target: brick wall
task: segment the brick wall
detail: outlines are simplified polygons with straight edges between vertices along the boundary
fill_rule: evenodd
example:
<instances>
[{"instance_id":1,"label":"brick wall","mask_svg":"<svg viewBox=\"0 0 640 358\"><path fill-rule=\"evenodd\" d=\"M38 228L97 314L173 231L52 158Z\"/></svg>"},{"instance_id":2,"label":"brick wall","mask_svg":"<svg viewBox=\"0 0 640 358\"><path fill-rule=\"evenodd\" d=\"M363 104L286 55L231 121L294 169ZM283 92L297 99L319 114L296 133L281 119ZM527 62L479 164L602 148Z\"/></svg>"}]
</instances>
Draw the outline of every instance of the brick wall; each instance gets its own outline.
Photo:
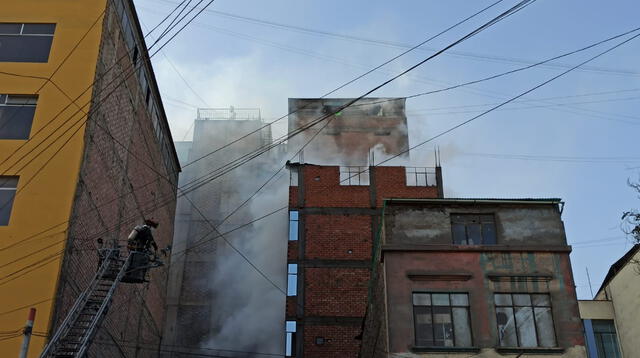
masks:
<instances>
[{"instance_id":1,"label":"brick wall","mask_svg":"<svg viewBox=\"0 0 640 358\"><path fill-rule=\"evenodd\" d=\"M405 167L376 167L371 169L371 185L355 186L340 185L340 171L338 166L296 165L299 172L300 186L290 188L289 207L299 210L299 241L289 242L288 259L290 263L297 263L299 268L298 295L287 298L287 320L298 321L297 341L299 345L294 351L305 357L357 357L361 343L360 338L355 338L361 334L367 303L370 275L372 247L384 198L435 198L438 194L437 186L413 187L406 186ZM320 337L323 344L315 341Z\"/></svg>"},{"instance_id":2,"label":"brick wall","mask_svg":"<svg viewBox=\"0 0 640 358\"><path fill-rule=\"evenodd\" d=\"M137 76L131 76L121 85L123 74L133 71L133 63L123 39L120 19L116 14L113 1L109 1L103 25L103 31L91 106L85 132L85 146L69 231L69 237L60 280L54 315L54 326L59 325L75 300L93 278L97 265L96 239L102 238L107 245L115 242L125 246L127 236L134 226L142 222L143 218L152 218L161 223L154 235L159 247L166 247L172 241L176 193L175 184L178 174L167 166L162 145L155 134L151 116L147 109L146 98ZM109 357L133 356L140 357L157 357L164 317L167 271L164 267L150 271L150 282L143 284L121 284L116 291L112 306L91 347L90 356Z\"/></svg>"}]
</instances>

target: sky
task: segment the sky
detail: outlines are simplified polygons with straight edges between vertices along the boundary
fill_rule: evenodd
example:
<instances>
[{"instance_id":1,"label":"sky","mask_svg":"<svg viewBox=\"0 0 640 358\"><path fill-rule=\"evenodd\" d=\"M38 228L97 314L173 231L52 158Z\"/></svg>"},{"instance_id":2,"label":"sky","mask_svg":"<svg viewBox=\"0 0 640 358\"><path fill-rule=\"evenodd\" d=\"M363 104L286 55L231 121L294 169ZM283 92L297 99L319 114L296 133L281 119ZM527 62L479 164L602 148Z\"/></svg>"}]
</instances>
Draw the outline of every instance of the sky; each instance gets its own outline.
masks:
<instances>
[{"instance_id":1,"label":"sky","mask_svg":"<svg viewBox=\"0 0 640 358\"><path fill-rule=\"evenodd\" d=\"M640 206L638 195L627 184L627 180L640 180L640 154L637 150L640 94L640 37L520 98L525 102L511 103L410 152L415 165L433 166L434 146L441 148L445 196L516 198L526 197L561 198L565 203L562 215L569 243L574 246L571 257L579 299L592 298L586 271L590 274L593 293L597 291L610 265L632 247L621 228L621 213ZM287 114L287 98L318 97L406 50L403 45L413 46L496 1L463 0L337 1L248 0L244 1L217 0L152 60L175 141L188 139L197 107L258 107L267 122ZM638 27L639 2L632 0L607 1L589 0L538 0L526 8L377 91L372 96L404 97L490 76L569 52ZM551 78L628 37L555 61L552 66L540 66L490 81L407 100L410 145L415 145L429 138ZM331 95L355 98L463 36L517 2L504 0L496 7ZM154 27L180 1L176 0L134 0L144 29ZM273 125L275 134L286 132L286 119Z\"/></svg>"}]
</instances>

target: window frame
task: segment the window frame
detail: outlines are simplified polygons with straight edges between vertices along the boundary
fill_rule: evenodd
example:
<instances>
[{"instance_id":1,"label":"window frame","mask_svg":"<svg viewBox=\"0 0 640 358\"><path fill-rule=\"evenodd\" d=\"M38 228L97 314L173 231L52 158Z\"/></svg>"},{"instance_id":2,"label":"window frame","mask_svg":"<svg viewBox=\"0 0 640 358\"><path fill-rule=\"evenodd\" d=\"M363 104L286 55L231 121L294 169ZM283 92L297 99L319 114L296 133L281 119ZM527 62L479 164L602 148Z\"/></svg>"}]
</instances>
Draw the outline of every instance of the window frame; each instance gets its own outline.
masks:
<instances>
[{"instance_id":1,"label":"window frame","mask_svg":"<svg viewBox=\"0 0 640 358\"><path fill-rule=\"evenodd\" d=\"M46 37L50 38L46 59L44 58L36 60L30 59L24 59L0 60L0 63L48 63L51 56L57 23L40 23L0 22L0 25L20 25L19 31L15 32L1 32L4 30L0 30L0 38L5 37L19 38L24 37L39 37L43 38ZM25 28L29 25L49 25L53 28L51 32L47 31L35 32L30 31L25 33Z\"/></svg>"},{"instance_id":2,"label":"window frame","mask_svg":"<svg viewBox=\"0 0 640 358\"><path fill-rule=\"evenodd\" d=\"M471 296L469 292L443 291L412 291L411 297L412 313L414 328L414 343L416 347L423 348L428 348L449 349L455 350L461 348L472 348L474 343L473 326L471 312ZM451 324L451 327L453 346L439 345L435 345L435 323L433 307L448 307ZM416 313L416 307L431 307L430 311L432 330L432 345L425 346L418 344L418 325ZM470 346L457 345L455 325L453 312L453 308L466 308ZM416 305L414 301L414 294L430 294L430 305ZM444 294L448 295L449 305L433 305L433 295ZM451 295L457 295L463 294L467 296L467 305L456 305L452 304Z\"/></svg>"},{"instance_id":3,"label":"window frame","mask_svg":"<svg viewBox=\"0 0 640 358\"><path fill-rule=\"evenodd\" d=\"M295 263L287 263L287 297L297 296L297 289L298 283L297 284L299 264Z\"/></svg>"},{"instance_id":4,"label":"window frame","mask_svg":"<svg viewBox=\"0 0 640 358\"><path fill-rule=\"evenodd\" d=\"M39 97L37 94L10 94L6 93L4 94L0 94L0 108L10 108L8 107L16 108L16 112L9 118L7 118L4 124L0 123L0 132L16 117L18 109L23 109L27 107L33 111L33 115L31 116L30 121L24 134L25 135L14 137L4 137L0 135L0 140L25 140L29 139L36 113ZM19 100L13 103L11 102L14 98Z\"/></svg>"},{"instance_id":5,"label":"window frame","mask_svg":"<svg viewBox=\"0 0 640 358\"><path fill-rule=\"evenodd\" d=\"M339 166L339 186L369 186L371 182L370 173L370 168L367 166Z\"/></svg>"},{"instance_id":6,"label":"window frame","mask_svg":"<svg viewBox=\"0 0 640 358\"><path fill-rule=\"evenodd\" d=\"M295 357L296 353L296 343L297 321L287 320L285 322L285 357Z\"/></svg>"},{"instance_id":7,"label":"window frame","mask_svg":"<svg viewBox=\"0 0 640 358\"><path fill-rule=\"evenodd\" d=\"M450 215L451 237L453 245L475 246L480 245L497 245L498 243L497 222L495 213L452 213ZM468 228L472 224L471 220L459 221L455 221L454 217L461 217L459 216L468 218L475 216L478 218L478 224L480 227L480 244L469 244L470 237ZM489 222L484 222L482 216L486 217L490 215L492 219L491 223L493 227L493 242L488 242L489 240L485 239L484 228L484 224L489 224ZM456 238L455 229L456 225L464 225L465 233L464 242L456 242Z\"/></svg>"},{"instance_id":8,"label":"window frame","mask_svg":"<svg viewBox=\"0 0 640 358\"><path fill-rule=\"evenodd\" d=\"M7 214L6 223L0 216L0 227L4 226L8 226L11 220L13 208L15 204L15 199L17 195L18 191L19 180L19 176L11 175L4 176L0 175L0 192L13 191L13 196L6 202L0 202L0 214L5 210L5 206L9 204L9 208L6 210ZM14 182L14 186L8 186L7 183L12 183L10 182Z\"/></svg>"},{"instance_id":9,"label":"window frame","mask_svg":"<svg viewBox=\"0 0 640 358\"><path fill-rule=\"evenodd\" d=\"M288 241L298 241L299 239L299 232L300 214L299 210L290 210L289 213L289 230ZM295 212L295 218L293 218L294 214Z\"/></svg>"},{"instance_id":10,"label":"window frame","mask_svg":"<svg viewBox=\"0 0 640 358\"><path fill-rule=\"evenodd\" d=\"M498 341L498 347L515 348L529 349L532 348L558 348L558 339L554 316L553 315L553 304L551 295L547 292L495 292L493 293L497 335ZM531 308L536 342L536 346L532 347L522 345L516 314L516 308L521 308L524 307ZM517 346L513 347L513 346L502 345L501 341L499 324L497 316L498 313L497 308L511 308L513 317L513 323ZM540 345L539 328L535 313L535 308L548 308L550 313L551 323L551 327L553 330L554 345L550 347ZM544 295L548 297L549 306L534 305L532 295ZM530 305L515 305L514 295L529 295ZM511 305L497 304L496 301L496 295L510 295Z\"/></svg>"}]
</instances>

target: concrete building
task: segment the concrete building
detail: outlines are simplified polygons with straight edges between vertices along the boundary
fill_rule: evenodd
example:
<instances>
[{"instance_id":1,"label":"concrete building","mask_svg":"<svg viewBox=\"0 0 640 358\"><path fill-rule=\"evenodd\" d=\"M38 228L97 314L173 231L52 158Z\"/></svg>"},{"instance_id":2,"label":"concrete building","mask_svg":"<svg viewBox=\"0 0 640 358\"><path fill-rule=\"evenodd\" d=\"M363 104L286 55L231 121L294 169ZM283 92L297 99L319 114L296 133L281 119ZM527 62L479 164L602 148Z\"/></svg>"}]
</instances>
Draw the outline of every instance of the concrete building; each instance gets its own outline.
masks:
<instances>
[{"instance_id":1,"label":"concrete building","mask_svg":"<svg viewBox=\"0 0 640 358\"><path fill-rule=\"evenodd\" d=\"M610 358L635 357L640 350L640 343L637 338L640 331L638 324L640 317L640 308L638 304L640 300L640 289L638 285L639 275L640 245L636 244L622 257L612 265L594 299L579 301L581 318L583 319L589 358Z\"/></svg>"},{"instance_id":2,"label":"concrete building","mask_svg":"<svg viewBox=\"0 0 640 358\"><path fill-rule=\"evenodd\" d=\"M182 197L178 199L176 215L176 227L168 294L168 310L163 343L168 347L178 347L185 352L199 352L198 347L206 347L207 340L221 329L224 319L232 314L215 295L213 285L217 264L228 255L233 255L212 227L216 226L221 233L251 221L250 213L245 210L235 211L249 195L251 186L265 181L272 174L271 167L276 151L258 158L221 176L226 164L245 153L250 152L271 143L271 130L261 119L259 109L230 108L222 109L199 109L194 126L193 142L176 142L184 168L179 180ZM181 357L177 352L166 356ZM234 140L246 136L242 139L230 145ZM210 153L218 148L226 148Z\"/></svg>"},{"instance_id":3,"label":"concrete building","mask_svg":"<svg viewBox=\"0 0 640 358\"><path fill-rule=\"evenodd\" d=\"M29 357L38 356L47 338L63 320L70 307L92 278L97 266L96 240L100 238L107 245L124 242L132 227L147 217L161 222L155 236L159 246L166 247L172 241L177 178L180 168L142 33L132 1L118 0L75 1L67 0L3 2L0 14L0 200L0 314L0 331L13 331L23 326L30 307L37 308L35 331L41 334L32 338ZM116 292L111 310L94 340L89 356L112 357L132 356L157 357L162 325L165 319L166 268L150 272L150 282L142 285L121 285ZM21 341L17 338L0 340L2 356L17 356Z\"/></svg>"},{"instance_id":4,"label":"concrete building","mask_svg":"<svg viewBox=\"0 0 640 358\"><path fill-rule=\"evenodd\" d=\"M288 282L286 308L286 357L357 357L360 347L360 340L366 308L369 281L371 274L371 256L380 223L381 210L384 198L435 198L442 195L440 168L422 169L423 177L415 181L415 168L395 167L369 167L350 172L347 167L313 165L292 163L288 166L291 172L291 184L289 194Z\"/></svg>"},{"instance_id":5,"label":"concrete building","mask_svg":"<svg viewBox=\"0 0 640 358\"><path fill-rule=\"evenodd\" d=\"M355 99L343 98L326 98L322 99L314 98L309 99L289 98L289 108L288 127L290 132L295 130L310 127L301 134L290 140L290 148L297 150L313 138L304 150L304 161L312 163L334 165L338 163L355 166L368 166L371 161L371 151L375 151L380 156L400 154L407 159L409 145L407 129L407 119L405 113L405 98L365 98L358 101L347 108L339 110ZM310 126L318 120L322 120L318 125Z\"/></svg>"},{"instance_id":6,"label":"concrete building","mask_svg":"<svg viewBox=\"0 0 640 358\"><path fill-rule=\"evenodd\" d=\"M569 257L571 249L567 244L561 214L562 202L558 199L389 199L384 202L380 235L374 244L375 259L360 357L501 357L506 354L521 357L587 357Z\"/></svg>"}]
</instances>

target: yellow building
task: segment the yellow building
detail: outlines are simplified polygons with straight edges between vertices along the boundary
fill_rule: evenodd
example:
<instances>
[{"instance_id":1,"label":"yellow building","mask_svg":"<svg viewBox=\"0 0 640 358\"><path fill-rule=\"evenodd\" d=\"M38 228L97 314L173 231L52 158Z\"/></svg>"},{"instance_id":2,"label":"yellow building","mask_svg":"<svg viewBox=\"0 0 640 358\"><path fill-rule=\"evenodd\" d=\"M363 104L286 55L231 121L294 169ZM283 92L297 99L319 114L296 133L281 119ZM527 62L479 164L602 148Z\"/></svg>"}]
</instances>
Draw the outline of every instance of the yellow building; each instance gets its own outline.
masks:
<instances>
[{"instance_id":1,"label":"yellow building","mask_svg":"<svg viewBox=\"0 0 640 358\"><path fill-rule=\"evenodd\" d=\"M636 357L640 351L640 343L638 336L640 329L638 322L640 318L640 245L636 244L625 255L612 265L596 295L594 300L579 301L580 315L583 321L585 329L585 334L589 352L589 358L609 358Z\"/></svg>"},{"instance_id":2,"label":"yellow building","mask_svg":"<svg viewBox=\"0 0 640 358\"><path fill-rule=\"evenodd\" d=\"M24 326L30 306L37 310L29 357L37 357L46 341L95 273L97 240L108 243L121 241L135 224L148 217L162 222L156 238L160 246L171 243L176 192L175 187L179 166L158 89L132 0L21 0L3 2L0 19L0 352L7 357L17 356L22 339L17 333ZM91 354L109 358L109 351L142 351L141 356L155 356L149 345L158 346L159 336L149 340L145 331L161 332L164 319L165 272L159 270L151 275L151 282L141 287L119 287L113 302L119 309L128 308L126 320L112 311L98 334Z\"/></svg>"}]
</instances>

